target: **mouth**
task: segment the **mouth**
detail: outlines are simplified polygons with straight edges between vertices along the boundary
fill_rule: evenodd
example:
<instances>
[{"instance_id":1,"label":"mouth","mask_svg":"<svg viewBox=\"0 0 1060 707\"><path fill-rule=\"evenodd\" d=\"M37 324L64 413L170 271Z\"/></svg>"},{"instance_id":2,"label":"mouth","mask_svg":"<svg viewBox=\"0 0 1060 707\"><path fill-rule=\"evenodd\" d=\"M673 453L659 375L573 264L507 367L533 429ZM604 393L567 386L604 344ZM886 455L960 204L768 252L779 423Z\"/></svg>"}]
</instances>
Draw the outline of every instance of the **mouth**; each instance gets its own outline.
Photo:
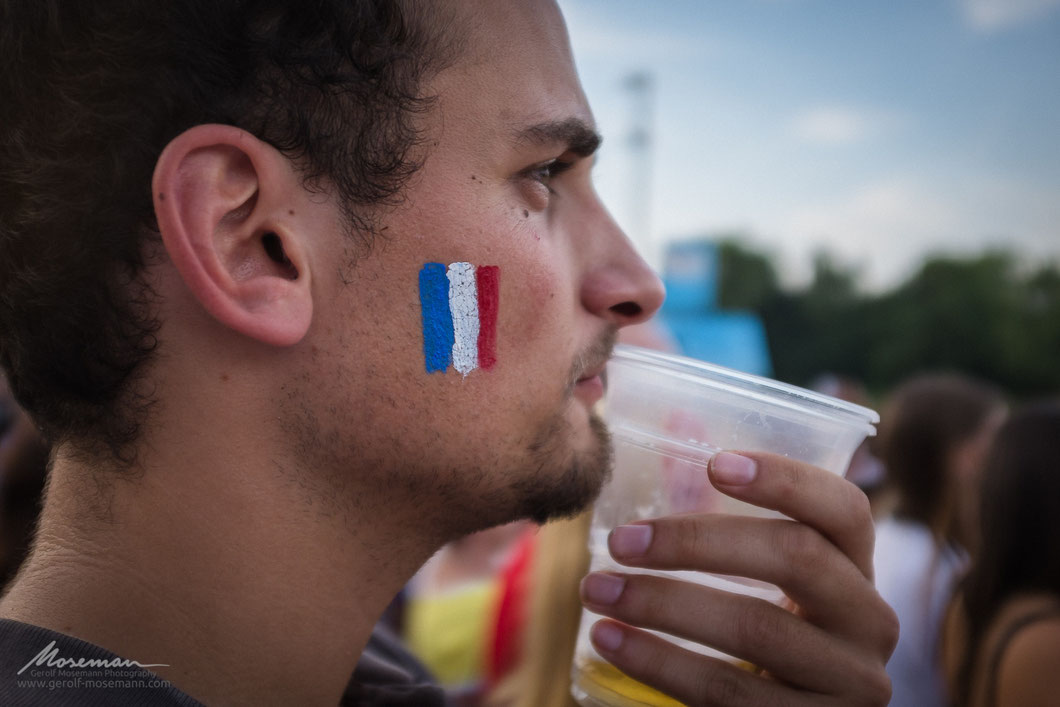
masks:
<instances>
[{"instance_id":1,"label":"mouth","mask_svg":"<svg viewBox=\"0 0 1060 707\"><path fill-rule=\"evenodd\" d=\"M603 397L606 388L605 383L604 364L601 364L595 368L576 380L574 387L574 396L588 406L592 406Z\"/></svg>"},{"instance_id":2,"label":"mouth","mask_svg":"<svg viewBox=\"0 0 1060 707\"><path fill-rule=\"evenodd\" d=\"M606 387L606 364L611 357L618 331L608 331L578 356L572 369L568 384L567 394L572 395L589 408L596 404L604 395Z\"/></svg>"}]
</instances>

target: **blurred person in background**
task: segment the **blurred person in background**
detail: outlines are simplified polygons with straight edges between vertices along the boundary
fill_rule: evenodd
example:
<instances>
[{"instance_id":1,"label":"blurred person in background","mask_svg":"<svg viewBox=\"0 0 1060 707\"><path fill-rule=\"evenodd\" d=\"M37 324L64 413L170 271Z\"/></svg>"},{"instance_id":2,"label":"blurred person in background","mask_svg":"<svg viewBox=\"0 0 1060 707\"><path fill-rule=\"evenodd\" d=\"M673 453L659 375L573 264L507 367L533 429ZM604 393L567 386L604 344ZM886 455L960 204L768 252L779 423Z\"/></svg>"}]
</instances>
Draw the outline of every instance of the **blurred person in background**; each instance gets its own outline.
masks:
<instances>
[{"instance_id":1,"label":"blurred person in background","mask_svg":"<svg viewBox=\"0 0 1060 707\"><path fill-rule=\"evenodd\" d=\"M874 438L865 439L854 452L844 477L859 487L871 500L875 508L885 484L885 469L883 464L874 453ZM810 388L821 393L870 408L875 406L863 383L858 380L841 375L825 373L820 375L810 384Z\"/></svg>"},{"instance_id":2,"label":"blurred person in background","mask_svg":"<svg viewBox=\"0 0 1060 707\"><path fill-rule=\"evenodd\" d=\"M987 384L954 374L925 374L910 379L894 390L882 412L878 445L895 505L894 513L878 522L875 553L876 585L882 596L897 612L900 624L899 642L887 668L892 682L894 707L933 707L948 704L943 678L938 666L939 634L944 610L952 589L966 567L969 552L975 548L975 512L982 466L991 442L1007 411L1001 393Z\"/></svg>"},{"instance_id":3,"label":"blurred person in background","mask_svg":"<svg viewBox=\"0 0 1060 707\"><path fill-rule=\"evenodd\" d=\"M1060 401L1035 404L1015 413L1000 430L985 467L982 489L980 546L968 573L960 585L947 616L942 659L955 704L964 707L1042 707L1060 703Z\"/></svg>"},{"instance_id":4,"label":"blurred person in background","mask_svg":"<svg viewBox=\"0 0 1060 707\"><path fill-rule=\"evenodd\" d=\"M592 513L587 512L573 518L555 521L544 525L538 534L529 571L526 613L518 662L489 694L486 703L491 707L578 707L570 693L570 677L582 608L579 592L579 582L588 572L590 561L588 542Z\"/></svg>"},{"instance_id":5,"label":"blurred person in background","mask_svg":"<svg viewBox=\"0 0 1060 707\"><path fill-rule=\"evenodd\" d=\"M527 521L518 521L477 532L448 543L423 566L402 592L401 632L409 648L431 671L445 689L452 705L477 705L484 692L508 671L517 658L523 629L529 566L536 542L537 526Z\"/></svg>"},{"instance_id":6,"label":"blurred person in background","mask_svg":"<svg viewBox=\"0 0 1060 707\"><path fill-rule=\"evenodd\" d=\"M5 377L0 374L0 588L13 577L27 553L31 537L39 515L41 496L45 482L48 453L48 448L34 423L16 402L11 394Z\"/></svg>"}]
</instances>

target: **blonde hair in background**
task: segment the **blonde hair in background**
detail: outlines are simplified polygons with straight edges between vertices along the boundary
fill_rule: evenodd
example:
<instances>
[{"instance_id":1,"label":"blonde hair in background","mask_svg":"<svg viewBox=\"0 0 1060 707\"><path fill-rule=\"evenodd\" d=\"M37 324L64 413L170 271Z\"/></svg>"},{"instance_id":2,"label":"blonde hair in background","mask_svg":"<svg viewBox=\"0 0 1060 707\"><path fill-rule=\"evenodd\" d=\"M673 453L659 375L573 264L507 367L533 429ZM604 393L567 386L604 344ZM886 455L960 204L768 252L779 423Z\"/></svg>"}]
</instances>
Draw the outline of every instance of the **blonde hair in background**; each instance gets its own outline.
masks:
<instances>
[{"instance_id":1,"label":"blonde hair in background","mask_svg":"<svg viewBox=\"0 0 1060 707\"><path fill-rule=\"evenodd\" d=\"M572 519L553 522L541 527L534 552L529 609L526 617L521 657L517 668L496 687L486 702L492 707L578 707L570 695L570 674L581 611L579 584L589 567L588 537L592 512L586 512Z\"/></svg>"}]
</instances>

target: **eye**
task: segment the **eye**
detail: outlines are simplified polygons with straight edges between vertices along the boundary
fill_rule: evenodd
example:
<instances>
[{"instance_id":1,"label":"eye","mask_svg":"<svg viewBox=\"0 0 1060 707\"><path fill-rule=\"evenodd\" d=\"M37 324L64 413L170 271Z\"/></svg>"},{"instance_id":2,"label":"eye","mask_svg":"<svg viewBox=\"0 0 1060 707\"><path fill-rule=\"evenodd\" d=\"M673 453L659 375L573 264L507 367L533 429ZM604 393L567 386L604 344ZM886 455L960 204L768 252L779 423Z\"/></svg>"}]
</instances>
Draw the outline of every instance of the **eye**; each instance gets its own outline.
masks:
<instances>
[{"instance_id":1,"label":"eye","mask_svg":"<svg viewBox=\"0 0 1060 707\"><path fill-rule=\"evenodd\" d=\"M555 177L573 166L573 162L562 160L557 157L546 162L531 166L524 173L525 177L541 184L545 186L550 193L554 193L550 183Z\"/></svg>"}]
</instances>

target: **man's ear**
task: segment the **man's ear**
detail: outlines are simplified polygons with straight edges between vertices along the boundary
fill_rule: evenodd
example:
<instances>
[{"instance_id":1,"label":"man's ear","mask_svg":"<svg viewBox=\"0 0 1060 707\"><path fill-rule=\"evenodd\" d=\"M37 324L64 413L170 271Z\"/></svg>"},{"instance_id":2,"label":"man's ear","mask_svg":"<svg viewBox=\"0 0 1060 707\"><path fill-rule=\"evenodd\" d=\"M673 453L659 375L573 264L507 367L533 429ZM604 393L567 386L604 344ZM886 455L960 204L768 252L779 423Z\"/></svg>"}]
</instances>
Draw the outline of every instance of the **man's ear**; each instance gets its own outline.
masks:
<instances>
[{"instance_id":1,"label":"man's ear","mask_svg":"<svg viewBox=\"0 0 1060 707\"><path fill-rule=\"evenodd\" d=\"M165 247L190 292L217 321L240 333L274 346L291 346L303 338L313 317L306 235L299 228L291 203L302 190L301 181L290 162L274 148L232 125L197 125L170 141L158 160L153 177L153 197L157 221Z\"/></svg>"}]
</instances>

